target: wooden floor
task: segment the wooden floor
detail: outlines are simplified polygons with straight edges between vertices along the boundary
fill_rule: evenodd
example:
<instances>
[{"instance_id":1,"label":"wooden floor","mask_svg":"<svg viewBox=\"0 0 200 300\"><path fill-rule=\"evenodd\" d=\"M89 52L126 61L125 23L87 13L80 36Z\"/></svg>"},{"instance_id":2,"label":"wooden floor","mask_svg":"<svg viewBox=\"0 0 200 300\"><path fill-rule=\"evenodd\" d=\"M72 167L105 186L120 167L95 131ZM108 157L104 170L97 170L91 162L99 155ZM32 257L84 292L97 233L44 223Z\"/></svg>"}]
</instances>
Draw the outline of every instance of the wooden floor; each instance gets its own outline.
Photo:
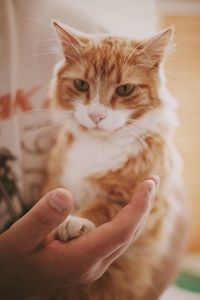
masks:
<instances>
[{"instance_id":1,"label":"wooden floor","mask_svg":"<svg viewBox=\"0 0 200 300\"><path fill-rule=\"evenodd\" d=\"M200 15L194 16L162 16L161 21L161 28L174 24L176 31L175 35L176 51L172 56L166 66L168 73L168 85L173 95L177 98L179 106L178 112L181 126L177 131L176 137L177 139L177 145L184 159L185 165L185 169L184 174L189 196L192 204L193 210L192 224L189 248L193 251L200 251Z\"/></svg>"}]
</instances>

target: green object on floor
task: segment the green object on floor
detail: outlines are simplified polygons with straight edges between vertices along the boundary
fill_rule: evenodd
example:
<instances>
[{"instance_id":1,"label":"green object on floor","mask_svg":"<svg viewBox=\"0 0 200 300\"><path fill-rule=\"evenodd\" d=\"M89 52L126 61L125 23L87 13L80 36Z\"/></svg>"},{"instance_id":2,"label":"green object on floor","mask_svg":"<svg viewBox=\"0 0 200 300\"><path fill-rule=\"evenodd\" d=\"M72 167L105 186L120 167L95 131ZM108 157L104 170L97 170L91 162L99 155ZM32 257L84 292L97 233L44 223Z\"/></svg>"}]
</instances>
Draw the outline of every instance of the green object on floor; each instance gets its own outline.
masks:
<instances>
[{"instance_id":1,"label":"green object on floor","mask_svg":"<svg viewBox=\"0 0 200 300\"><path fill-rule=\"evenodd\" d=\"M189 272L181 272L176 280L175 284L183 289L195 292L200 292L200 277L196 275L188 273Z\"/></svg>"}]
</instances>

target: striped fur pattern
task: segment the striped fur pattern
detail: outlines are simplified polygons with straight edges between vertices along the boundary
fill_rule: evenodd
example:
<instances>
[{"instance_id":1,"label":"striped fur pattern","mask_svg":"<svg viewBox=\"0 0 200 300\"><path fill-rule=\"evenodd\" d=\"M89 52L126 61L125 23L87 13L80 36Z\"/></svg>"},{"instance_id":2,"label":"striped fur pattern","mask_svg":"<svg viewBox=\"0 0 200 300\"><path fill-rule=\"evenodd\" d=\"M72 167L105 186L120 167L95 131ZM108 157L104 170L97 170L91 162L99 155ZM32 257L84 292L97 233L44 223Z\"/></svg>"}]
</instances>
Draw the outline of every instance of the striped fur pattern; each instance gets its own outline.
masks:
<instances>
[{"instance_id":1,"label":"striped fur pattern","mask_svg":"<svg viewBox=\"0 0 200 300\"><path fill-rule=\"evenodd\" d=\"M185 236L185 224L181 174L182 164L173 142L172 135L173 129L176 124L175 105L174 100L167 91L162 68L162 64L171 43L173 30L169 28L147 40L137 41L128 38L105 35L96 35L88 36L54 22L54 26L61 43L65 59L56 66L51 87L51 103L53 108L65 110L68 114L65 124L61 130L49 160L47 181L45 187L44 192L61 185L71 191L75 199L76 208L73 214L89 219L97 226L112 219L125 204L129 202L134 189L139 182L153 174L160 175L161 183L152 209L149 218L142 231L126 252L115 262L111 266L101 278L89 286L84 286L72 292L72 296L66 296L65 290L55 292L55 299L92 300L156 300L172 279L176 271ZM78 90L75 85L75 80L79 80L89 88L84 91ZM117 88L122 86L122 91L132 88L132 92L122 96L117 92ZM90 116L100 116L101 120L96 122Z\"/></svg>"}]
</instances>

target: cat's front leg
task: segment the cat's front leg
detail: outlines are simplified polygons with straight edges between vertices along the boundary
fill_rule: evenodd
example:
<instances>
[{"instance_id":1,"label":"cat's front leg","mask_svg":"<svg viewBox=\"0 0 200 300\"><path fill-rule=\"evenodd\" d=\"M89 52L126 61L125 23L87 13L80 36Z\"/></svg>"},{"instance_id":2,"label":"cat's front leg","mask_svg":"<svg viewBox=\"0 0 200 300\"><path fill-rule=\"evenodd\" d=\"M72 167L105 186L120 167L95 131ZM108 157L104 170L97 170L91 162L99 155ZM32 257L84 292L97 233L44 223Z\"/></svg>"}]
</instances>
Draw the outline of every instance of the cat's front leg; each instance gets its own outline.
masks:
<instances>
[{"instance_id":1,"label":"cat's front leg","mask_svg":"<svg viewBox=\"0 0 200 300\"><path fill-rule=\"evenodd\" d=\"M85 218L69 215L56 229L54 233L55 237L58 239L66 242L68 240L79 237L79 236L88 232L94 229L95 227L94 223L91 221Z\"/></svg>"}]
</instances>

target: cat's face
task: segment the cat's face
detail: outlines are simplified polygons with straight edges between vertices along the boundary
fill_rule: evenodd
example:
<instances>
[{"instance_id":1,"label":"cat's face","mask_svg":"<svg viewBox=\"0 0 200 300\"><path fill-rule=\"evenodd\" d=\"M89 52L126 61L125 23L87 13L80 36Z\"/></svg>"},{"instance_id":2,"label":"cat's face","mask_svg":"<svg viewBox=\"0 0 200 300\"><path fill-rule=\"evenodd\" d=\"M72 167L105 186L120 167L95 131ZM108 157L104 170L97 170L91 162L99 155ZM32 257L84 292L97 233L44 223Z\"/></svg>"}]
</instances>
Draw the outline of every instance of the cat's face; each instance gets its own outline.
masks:
<instances>
[{"instance_id":1,"label":"cat's face","mask_svg":"<svg viewBox=\"0 0 200 300\"><path fill-rule=\"evenodd\" d=\"M136 42L128 39L122 38L100 36L97 38L78 36L65 30L56 23L54 23L57 32L62 44L65 57L65 61L59 67L56 73L56 78L54 82L54 106L73 112L72 116L80 128L97 133L108 132L113 132L134 122L147 112L152 110L161 105L157 91L159 86L158 67L161 61L172 34L172 30L168 29L150 40L141 42Z\"/></svg>"}]
</instances>

